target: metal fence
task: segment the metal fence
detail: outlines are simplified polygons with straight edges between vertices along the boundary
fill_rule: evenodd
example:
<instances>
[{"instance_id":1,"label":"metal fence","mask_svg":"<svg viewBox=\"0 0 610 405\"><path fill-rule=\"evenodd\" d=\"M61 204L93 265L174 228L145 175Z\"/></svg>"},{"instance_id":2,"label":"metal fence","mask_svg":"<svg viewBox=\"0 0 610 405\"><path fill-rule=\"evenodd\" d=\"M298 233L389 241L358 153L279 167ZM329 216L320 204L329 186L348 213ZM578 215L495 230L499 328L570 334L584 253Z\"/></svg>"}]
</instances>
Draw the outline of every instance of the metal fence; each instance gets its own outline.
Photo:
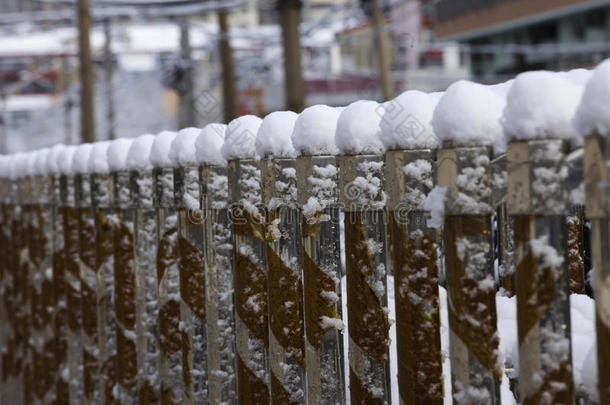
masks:
<instances>
[{"instance_id":1,"label":"metal fence","mask_svg":"<svg viewBox=\"0 0 610 405\"><path fill-rule=\"evenodd\" d=\"M593 400L575 392L571 363L569 295L585 292L584 227L589 220L595 275L600 404L610 403L610 320L608 316L610 261L608 188L598 187L609 179L610 137L589 137L583 150L569 151L562 140L510 142L507 153L495 157L489 147L454 147L448 143L438 150L393 150L384 155L318 156L233 160L227 166L178 167L100 175L62 175L1 179L0 280L1 403L135 403L346 404L411 404L441 404L445 395L441 345L439 284L447 289L453 403L499 404L503 367L499 359L496 294L517 295L519 377L510 381L514 396L523 403L570 403ZM388 279L394 282L399 398L391 398ZM435 186L446 187L444 226L429 228L423 202ZM585 184L587 208L572 205L567 195ZM341 294L343 277L348 296Z\"/></svg>"}]
</instances>

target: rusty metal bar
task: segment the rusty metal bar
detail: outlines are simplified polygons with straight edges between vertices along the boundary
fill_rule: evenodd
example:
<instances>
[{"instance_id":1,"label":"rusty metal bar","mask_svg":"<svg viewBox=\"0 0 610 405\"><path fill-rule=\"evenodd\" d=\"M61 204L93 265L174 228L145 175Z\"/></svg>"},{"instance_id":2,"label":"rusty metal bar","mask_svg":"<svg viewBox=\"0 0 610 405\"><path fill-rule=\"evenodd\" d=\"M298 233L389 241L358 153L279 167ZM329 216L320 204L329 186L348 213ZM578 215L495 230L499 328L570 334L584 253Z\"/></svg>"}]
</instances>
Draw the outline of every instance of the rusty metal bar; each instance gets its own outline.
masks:
<instances>
[{"instance_id":1,"label":"rusty metal bar","mask_svg":"<svg viewBox=\"0 0 610 405\"><path fill-rule=\"evenodd\" d=\"M499 404L502 369L498 355L499 338L497 328L493 259L492 220L494 209L491 158L491 150L487 147L465 147L455 148L447 143L437 154L438 170L437 184L448 189L445 205L444 236L447 293L450 335L450 351L453 403Z\"/></svg>"},{"instance_id":2,"label":"rusty metal bar","mask_svg":"<svg viewBox=\"0 0 610 405\"><path fill-rule=\"evenodd\" d=\"M441 344L440 335L439 272L437 253L436 230L425 225L427 213L423 208L426 197L433 187L436 180L435 151L430 149L420 150L397 150L387 151L385 157L385 173L388 202L387 206L393 242L392 256L394 268L398 371L398 378L400 401L405 404L442 404L444 398Z\"/></svg>"},{"instance_id":3,"label":"rusty metal bar","mask_svg":"<svg viewBox=\"0 0 610 405\"><path fill-rule=\"evenodd\" d=\"M385 209L386 197L383 190L384 172L382 157L374 155L339 156L340 200L344 213L348 314L359 314L350 318L348 326L349 340L349 376L351 401L355 403L391 403L389 351L389 331L390 325L387 313L386 250L386 220Z\"/></svg>"},{"instance_id":4,"label":"rusty metal bar","mask_svg":"<svg viewBox=\"0 0 610 405\"><path fill-rule=\"evenodd\" d=\"M303 292L304 302L307 399L309 404L346 404L343 332L345 326L342 321L343 298L341 288L341 264L339 214L339 171L335 156L301 156L296 160L298 204L302 213L301 227L303 264Z\"/></svg>"},{"instance_id":5,"label":"rusty metal bar","mask_svg":"<svg viewBox=\"0 0 610 405\"><path fill-rule=\"evenodd\" d=\"M519 382L520 398L524 404L540 403L541 398L547 398L552 403L574 403L574 387L571 362L569 278L566 219L569 205L566 180L568 172L565 140L537 140L525 142L510 142L507 151L509 172L508 182L509 214L514 218L517 307L520 371Z\"/></svg>"},{"instance_id":6,"label":"rusty metal bar","mask_svg":"<svg viewBox=\"0 0 610 405\"><path fill-rule=\"evenodd\" d=\"M228 195L233 235L235 309L237 386L239 404L270 404L270 381L267 284L268 280L265 235L265 214L261 207L261 175L259 163L255 158L228 161Z\"/></svg>"}]
</instances>

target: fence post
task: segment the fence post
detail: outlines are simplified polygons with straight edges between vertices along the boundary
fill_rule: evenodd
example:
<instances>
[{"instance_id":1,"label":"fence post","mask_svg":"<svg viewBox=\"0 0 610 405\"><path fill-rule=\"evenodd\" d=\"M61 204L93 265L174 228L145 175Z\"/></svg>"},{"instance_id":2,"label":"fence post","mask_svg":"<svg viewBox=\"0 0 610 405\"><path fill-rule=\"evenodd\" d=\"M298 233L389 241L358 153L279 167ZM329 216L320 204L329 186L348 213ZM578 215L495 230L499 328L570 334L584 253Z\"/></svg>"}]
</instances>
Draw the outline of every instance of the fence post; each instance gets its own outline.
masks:
<instances>
[{"instance_id":1,"label":"fence post","mask_svg":"<svg viewBox=\"0 0 610 405\"><path fill-rule=\"evenodd\" d=\"M183 375L185 394L185 400L194 403L205 403L208 399L207 329L206 318L206 287L202 216L199 191L199 171L197 166L187 166L174 168L174 181L175 203L178 210L178 266L180 275L181 323L183 359Z\"/></svg>"},{"instance_id":2,"label":"fence post","mask_svg":"<svg viewBox=\"0 0 610 405\"><path fill-rule=\"evenodd\" d=\"M153 182L155 201L157 233L157 270L159 294L159 327L161 355L160 369L161 377L161 395L163 404L178 403L183 401L184 390L182 374L183 363L182 338L180 327L180 276L178 266L178 248L177 244L178 230L178 221L176 208L174 202L174 189L173 168L155 168L153 172L154 182Z\"/></svg>"},{"instance_id":3,"label":"fence post","mask_svg":"<svg viewBox=\"0 0 610 405\"><path fill-rule=\"evenodd\" d=\"M135 273L136 317L136 340L138 372L137 377L137 389L139 402L144 404L151 403L157 403L161 400L160 391L160 354L158 281L155 257L157 253L157 232L156 215L153 202L153 177L151 169L139 168L131 171L131 187L136 211L135 236L134 245L136 269Z\"/></svg>"},{"instance_id":4,"label":"fence post","mask_svg":"<svg viewBox=\"0 0 610 405\"><path fill-rule=\"evenodd\" d=\"M447 142L438 153L438 185L448 189L445 206L444 237L449 326L450 330L450 350L453 403L471 403L484 398L483 403L500 404L500 384L502 372L498 352L499 339L497 331L497 322L493 265L492 218L494 209L492 198L491 151L489 147L463 147L455 148Z\"/></svg>"},{"instance_id":5,"label":"fence post","mask_svg":"<svg viewBox=\"0 0 610 405\"><path fill-rule=\"evenodd\" d=\"M208 325L208 354L209 402L214 404L221 403L233 404L237 402L237 391L235 369L235 331L233 262L231 240L232 236L227 197L228 190L227 167L205 165L200 168L200 193L204 224L203 241L205 263L206 295L206 321Z\"/></svg>"},{"instance_id":6,"label":"fence post","mask_svg":"<svg viewBox=\"0 0 610 405\"><path fill-rule=\"evenodd\" d=\"M296 159L298 204L302 211L303 298L304 302L307 396L309 404L346 404L344 358L342 310L340 233L339 218L338 166L335 156L302 156Z\"/></svg>"},{"instance_id":7,"label":"fence post","mask_svg":"<svg viewBox=\"0 0 610 405\"><path fill-rule=\"evenodd\" d=\"M271 379L271 397L273 403L306 403L306 388L303 303L303 280L301 225L301 214L297 206L297 190L296 163L295 158L270 157L261 160L262 191L263 205L267 211L267 228L266 232L268 273L269 344Z\"/></svg>"},{"instance_id":8,"label":"fence post","mask_svg":"<svg viewBox=\"0 0 610 405\"><path fill-rule=\"evenodd\" d=\"M586 221L585 209L584 180L584 149L577 149L571 153L566 157L568 166L567 189L570 204L568 208L567 225L569 283L571 294L585 294L585 256L584 245Z\"/></svg>"},{"instance_id":9,"label":"fence post","mask_svg":"<svg viewBox=\"0 0 610 405\"><path fill-rule=\"evenodd\" d=\"M115 302L117 345L118 397L119 401L124 404L135 404L137 400L137 377L138 369L136 344L137 340L136 329L136 260L134 242L134 235L136 231L136 211L132 197L131 172L122 170L111 174L112 178L114 200L112 204L118 218L114 225L113 238L114 271L115 285ZM120 142L124 140L116 140Z\"/></svg>"},{"instance_id":10,"label":"fence post","mask_svg":"<svg viewBox=\"0 0 610 405\"><path fill-rule=\"evenodd\" d=\"M426 225L427 212L423 208L426 197L434 186L436 175L435 150L427 149L419 150L395 150L387 151L385 156L387 205L392 235L395 294L398 371L398 379L400 399L403 403L443 404L444 390L440 333L439 270L437 262L437 230Z\"/></svg>"},{"instance_id":11,"label":"fence post","mask_svg":"<svg viewBox=\"0 0 610 405\"><path fill-rule=\"evenodd\" d=\"M75 202L75 192L74 175L64 173L60 177L61 196L64 225L64 249L66 293L68 335L67 340L67 352L69 371L69 396L71 404L80 404L83 400L83 358L82 335L81 284L79 264L79 253L80 244L79 225ZM61 160L66 156L60 156Z\"/></svg>"},{"instance_id":12,"label":"fence post","mask_svg":"<svg viewBox=\"0 0 610 405\"><path fill-rule=\"evenodd\" d=\"M34 310L32 295L33 289L32 282L36 267L32 259L34 253L33 246L32 233L36 232L33 228L33 216L34 210L32 190L32 178L22 171L20 181L20 198L19 200L21 220L22 243L20 265L20 271L22 302L21 306L22 314L21 325L24 331L23 336L24 354L22 359L23 375L23 386L24 392L23 397L24 403L33 403L35 399L35 383L33 378L34 368L33 364L35 352L34 342L36 338L35 333L33 314ZM24 164L29 159L30 154L25 154L22 158Z\"/></svg>"},{"instance_id":13,"label":"fence post","mask_svg":"<svg viewBox=\"0 0 610 405\"><path fill-rule=\"evenodd\" d=\"M118 400L115 394L114 388L118 382L117 361L117 331L115 307L115 291L113 241L114 222L112 218L113 211L111 205L113 198L113 190L112 179L108 173L92 173L90 177L91 189L91 199L94 212L95 242L95 268L97 283L97 304L99 349L102 399L105 403Z\"/></svg>"},{"instance_id":14,"label":"fence post","mask_svg":"<svg viewBox=\"0 0 610 405\"><path fill-rule=\"evenodd\" d=\"M390 341L389 332L390 325L387 313L386 250L386 221L385 208L386 198L383 188L383 158L376 155L339 156L340 200L344 213L348 316L354 314L349 320L348 327L349 338L350 398L353 403L391 403L389 345Z\"/></svg>"},{"instance_id":15,"label":"fence post","mask_svg":"<svg viewBox=\"0 0 610 405\"><path fill-rule=\"evenodd\" d=\"M568 206L566 179L568 171L565 152L567 146L563 140L510 141L507 154L509 171L508 184L509 213L514 218L517 307L520 368L519 389L523 404L538 403L545 397L553 403L574 403L574 391L571 364L569 287L566 217Z\"/></svg>"},{"instance_id":16,"label":"fence post","mask_svg":"<svg viewBox=\"0 0 610 405\"><path fill-rule=\"evenodd\" d=\"M87 403L99 403L101 399L100 369L99 354L99 335L97 319L97 285L95 239L95 219L92 206L90 178L88 174L76 173L75 178L75 203L77 212L79 231L79 270L81 282L81 297L83 352L83 386L84 398Z\"/></svg>"},{"instance_id":17,"label":"fence post","mask_svg":"<svg viewBox=\"0 0 610 405\"><path fill-rule=\"evenodd\" d=\"M237 380L238 400L239 404L270 404L269 382L268 319L267 271L265 235L265 213L260 211L261 197L261 176L259 162L254 159L236 159L228 162L228 183L230 210L233 234L235 309L237 361Z\"/></svg>"},{"instance_id":18,"label":"fence post","mask_svg":"<svg viewBox=\"0 0 610 405\"><path fill-rule=\"evenodd\" d=\"M595 134L585 139L585 150L584 165L586 200L586 211L587 217L591 222L591 238L592 266L594 270L594 278L593 282L596 310L597 357L598 371L598 385L600 405L610 405L610 245L610 201L607 186L610 176L607 162L610 158L610 137Z\"/></svg>"},{"instance_id":19,"label":"fence post","mask_svg":"<svg viewBox=\"0 0 610 405\"><path fill-rule=\"evenodd\" d=\"M512 217L508 214L507 193L507 183L508 179L507 168L507 159L506 152L494 158L491 162L492 180L492 203L495 208L497 248L496 256L498 259L498 284L502 291L506 296L511 297L515 295L515 273L514 250L514 222Z\"/></svg>"}]
</instances>

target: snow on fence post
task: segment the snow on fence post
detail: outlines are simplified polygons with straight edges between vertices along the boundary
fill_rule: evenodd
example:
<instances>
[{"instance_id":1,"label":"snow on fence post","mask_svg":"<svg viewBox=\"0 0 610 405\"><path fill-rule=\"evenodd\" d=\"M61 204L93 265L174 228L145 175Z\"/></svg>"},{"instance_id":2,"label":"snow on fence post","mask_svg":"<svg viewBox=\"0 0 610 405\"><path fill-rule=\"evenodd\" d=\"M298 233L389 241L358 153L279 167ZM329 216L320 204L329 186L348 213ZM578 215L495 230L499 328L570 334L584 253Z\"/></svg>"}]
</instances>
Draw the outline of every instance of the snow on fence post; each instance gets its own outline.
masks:
<instances>
[{"instance_id":1,"label":"snow on fence post","mask_svg":"<svg viewBox=\"0 0 610 405\"><path fill-rule=\"evenodd\" d=\"M178 220L174 197L174 171L172 167L162 167L171 165L168 159L152 160L153 153L166 154L176 133L163 132L158 135L153 144L151 154L151 161L155 167L153 171L154 200L156 212L157 240L157 268L159 295L159 329L161 353L160 370L162 404L168 404L181 403L184 399L184 387L182 375L183 364L182 339L180 324L180 277L178 265Z\"/></svg>"},{"instance_id":2,"label":"snow on fence post","mask_svg":"<svg viewBox=\"0 0 610 405\"><path fill-rule=\"evenodd\" d=\"M493 264L492 217L494 209L492 200L491 147L454 147L451 141L446 141L438 154L438 185L447 188L444 225L445 259L450 338L450 352L453 394L454 403L469 403L478 398L485 398L483 403L500 404L500 384L502 373L498 351L499 339L497 331L497 321Z\"/></svg>"},{"instance_id":3,"label":"snow on fence post","mask_svg":"<svg viewBox=\"0 0 610 405\"><path fill-rule=\"evenodd\" d=\"M271 397L273 403L306 403L306 389L303 304L303 278L301 232L301 213L297 207L296 170L295 159L269 156L261 160L263 206L267 209L267 243L269 330L269 343L271 378Z\"/></svg>"},{"instance_id":4,"label":"snow on fence post","mask_svg":"<svg viewBox=\"0 0 610 405\"><path fill-rule=\"evenodd\" d=\"M184 390L184 402L189 403L205 403L208 399L207 329L206 316L206 287L202 216L199 191L199 171L194 161L195 149L194 141L201 130L194 128L187 128L180 131L172 143L169 156L174 166L174 189L175 205L178 211L178 235L177 239L178 257L178 267L180 275L180 312L183 362L182 367Z\"/></svg>"},{"instance_id":5,"label":"snow on fence post","mask_svg":"<svg viewBox=\"0 0 610 405\"><path fill-rule=\"evenodd\" d=\"M235 321L233 295L233 279L231 229L227 198L227 172L226 163L218 165L204 164L200 169L200 193L204 224L203 245L205 249L206 291L206 312L208 328L208 354L209 402L213 404L223 403L232 404L237 403L237 392L235 368Z\"/></svg>"},{"instance_id":6,"label":"snow on fence post","mask_svg":"<svg viewBox=\"0 0 610 405\"><path fill-rule=\"evenodd\" d=\"M440 333L439 272L437 253L437 234L436 229L428 227L426 221L427 213L424 209L425 198L434 186L436 176L435 149L413 149L411 150L390 150L385 153L385 165L386 190L388 194L388 214L392 232L395 293L399 395L403 403L441 404L443 400L443 374Z\"/></svg>"},{"instance_id":7,"label":"snow on fence post","mask_svg":"<svg viewBox=\"0 0 610 405\"><path fill-rule=\"evenodd\" d=\"M552 402L573 403L574 395L571 364L569 286L566 218L568 210L567 188L565 181L567 170L565 140L548 140L514 141L509 143L508 150L509 176L508 181L509 214L514 218L517 308L520 368L519 386L522 400L526 404L544 397L550 398Z\"/></svg>"},{"instance_id":8,"label":"snow on fence post","mask_svg":"<svg viewBox=\"0 0 610 405\"><path fill-rule=\"evenodd\" d=\"M114 225L113 236L114 272L115 280L115 301L117 344L118 398L122 404L134 404L138 402L137 389L137 374L138 370L136 341L136 268L135 241L136 211L132 193L131 175L129 171L124 170L124 165L119 164L113 167L114 159L118 160L119 155L127 152L130 142L124 139L117 139L110 144L108 151L108 158L110 165L113 186L114 188L112 205L115 211L116 221Z\"/></svg>"},{"instance_id":9,"label":"snow on fence post","mask_svg":"<svg viewBox=\"0 0 610 405\"><path fill-rule=\"evenodd\" d=\"M600 405L610 405L610 304L610 239L610 200L607 185L610 178L610 170L607 163L610 159L610 136L594 134L585 138L585 149L584 167L586 198L586 211L587 217L591 222L591 238L592 266L594 270L594 287L596 310L596 318L598 382Z\"/></svg>"},{"instance_id":10,"label":"snow on fence post","mask_svg":"<svg viewBox=\"0 0 610 405\"><path fill-rule=\"evenodd\" d=\"M160 348L159 325L159 300L156 261L157 243L156 215L153 202L153 178L149 155L154 137L150 135L142 135L134 140L129 149L126 161L126 166L130 171L130 187L135 208L134 241L136 316L137 386L138 403L146 404L159 403L161 398L160 393Z\"/></svg>"},{"instance_id":11,"label":"snow on fence post","mask_svg":"<svg viewBox=\"0 0 610 405\"><path fill-rule=\"evenodd\" d=\"M115 387L118 383L117 344L117 331L115 305L116 289L114 274L113 230L116 222L113 217L114 211L112 206L114 195L113 179L108 173L106 154L107 154L108 142L99 142L94 144L88 164L88 168L90 175L91 199L94 217L95 239L95 269L97 284L97 305L98 340L101 382L102 401L109 402L119 400Z\"/></svg>"},{"instance_id":12,"label":"snow on fence post","mask_svg":"<svg viewBox=\"0 0 610 405\"><path fill-rule=\"evenodd\" d=\"M72 157L75 151L75 146L68 146L61 152L58 163L61 171L60 181L61 205L62 203L64 226L64 251L67 306L67 315L68 333L67 342L69 373L69 396L70 404L82 404L84 399L83 384L83 366L82 324L81 281L79 263L80 257L80 240L78 215L75 203L75 180L71 170Z\"/></svg>"},{"instance_id":13,"label":"snow on fence post","mask_svg":"<svg viewBox=\"0 0 610 405\"><path fill-rule=\"evenodd\" d=\"M81 297L83 353L83 385L84 401L88 404L99 403L102 397L101 393L100 374L101 366L99 356L99 338L97 306L98 298L96 260L95 217L92 206L91 183L87 168L88 160L92 148L92 144L84 144L77 147L72 164L72 168L74 172L75 201L78 224L79 255L78 262L81 284Z\"/></svg>"}]
</instances>

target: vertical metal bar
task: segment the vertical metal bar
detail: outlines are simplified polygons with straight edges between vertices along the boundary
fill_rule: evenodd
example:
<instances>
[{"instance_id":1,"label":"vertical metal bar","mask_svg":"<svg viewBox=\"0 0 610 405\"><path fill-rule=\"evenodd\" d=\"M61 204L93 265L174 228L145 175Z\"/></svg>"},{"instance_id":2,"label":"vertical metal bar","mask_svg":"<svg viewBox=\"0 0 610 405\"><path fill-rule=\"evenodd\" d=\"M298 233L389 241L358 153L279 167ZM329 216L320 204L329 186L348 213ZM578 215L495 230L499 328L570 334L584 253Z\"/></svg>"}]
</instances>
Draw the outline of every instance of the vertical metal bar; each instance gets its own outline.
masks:
<instances>
[{"instance_id":1,"label":"vertical metal bar","mask_svg":"<svg viewBox=\"0 0 610 405\"><path fill-rule=\"evenodd\" d=\"M448 192L445 211L444 234L447 293L450 334L450 350L453 404L479 403L484 404L500 404L500 383L502 371L498 353L499 337L497 331L497 322L493 262L492 219L494 208L490 149L486 147L474 147L454 148L448 146L438 151L438 185L447 187Z\"/></svg>"},{"instance_id":2,"label":"vertical metal bar","mask_svg":"<svg viewBox=\"0 0 610 405\"><path fill-rule=\"evenodd\" d=\"M155 200L157 233L157 267L159 303L159 328L161 356L160 363L161 393L163 405L179 403L183 401L184 390L182 374L183 363L182 348L182 335L180 329L180 276L178 266L178 248L177 244L178 230L178 221L176 209L174 202L174 181L172 168L156 168L153 173L154 179L153 183Z\"/></svg>"},{"instance_id":3,"label":"vertical metal bar","mask_svg":"<svg viewBox=\"0 0 610 405\"><path fill-rule=\"evenodd\" d=\"M235 328L232 248L231 241L232 234L228 208L228 190L227 167L203 166L200 171L200 195L202 200L204 232L203 239L206 277L206 320L208 327L208 358L209 400L210 404L237 404L237 393L235 365Z\"/></svg>"},{"instance_id":4,"label":"vertical metal bar","mask_svg":"<svg viewBox=\"0 0 610 405\"><path fill-rule=\"evenodd\" d=\"M270 404L270 394L269 390L270 378L269 371L267 271L265 235L265 215L260 209L261 199L261 176L259 162L253 159L231 160L228 165L228 185L233 237L236 340L237 358L237 387L239 404Z\"/></svg>"},{"instance_id":5,"label":"vertical metal bar","mask_svg":"<svg viewBox=\"0 0 610 405\"><path fill-rule=\"evenodd\" d=\"M73 175L63 174L60 178L61 196L63 211L64 229L64 249L66 293L68 332L68 352L69 378L69 396L71 404L83 404L83 362L81 292L81 281L79 263L80 238L78 217L75 204L75 187Z\"/></svg>"},{"instance_id":6,"label":"vertical metal bar","mask_svg":"<svg viewBox=\"0 0 610 405\"><path fill-rule=\"evenodd\" d=\"M115 304L115 290L113 240L113 233L115 224L113 220L111 204L113 199L113 191L112 178L107 174L92 174L90 178L91 186L91 197L94 210L95 238L96 254L95 252L97 283L97 305L96 303L98 325L100 370L102 387L102 403L111 403L119 399L115 396L115 387L118 382L117 363L117 338Z\"/></svg>"},{"instance_id":7,"label":"vertical metal bar","mask_svg":"<svg viewBox=\"0 0 610 405\"><path fill-rule=\"evenodd\" d=\"M160 372L159 301L157 272L155 257L157 253L157 232L156 215L153 202L153 178L151 170L131 171L131 185L136 212L135 235L134 247L135 253L136 336L137 360L138 369L137 382L138 401L143 404L159 403L160 399Z\"/></svg>"},{"instance_id":8,"label":"vertical metal bar","mask_svg":"<svg viewBox=\"0 0 610 405\"><path fill-rule=\"evenodd\" d=\"M179 167L174 170L174 182L175 204L178 209L178 266L180 274L180 294L181 298L180 309L183 363L182 368L185 402L198 404L205 403L208 399L207 329L206 316L206 289L205 264L203 242L203 220L201 211L199 191L199 171L197 167Z\"/></svg>"},{"instance_id":9,"label":"vertical metal bar","mask_svg":"<svg viewBox=\"0 0 610 405\"><path fill-rule=\"evenodd\" d=\"M599 401L600 405L610 405L610 200L606 185L610 179L610 171L607 163L610 159L610 137L595 135L586 138L584 150L584 170L587 218L591 221L591 248L594 279L593 283L595 299L596 311L597 355Z\"/></svg>"},{"instance_id":10,"label":"vertical metal bar","mask_svg":"<svg viewBox=\"0 0 610 405\"><path fill-rule=\"evenodd\" d=\"M339 178L338 165L335 156L303 156L296 159L297 187L298 204L302 211L301 230L302 241L304 320L305 328L306 386L308 404L337 404L341 405L346 404L343 332L345 326L342 321L343 298L341 288L341 265L338 188Z\"/></svg>"},{"instance_id":11,"label":"vertical metal bar","mask_svg":"<svg viewBox=\"0 0 610 405\"><path fill-rule=\"evenodd\" d=\"M62 206L61 193L61 177L58 175L52 177L52 206L53 236L52 243L53 249L52 264L54 305L55 309L53 318L55 339L55 348L54 352L56 377L55 378L55 399L58 403L69 404L69 394L68 383L69 369L67 355L68 346L67 339L68 332L67 331L67 288L65 276L65 256L64 251L65 247L64 238L64 210Z\"/></svg>"},{"instance_id":12,"label":"vertical metal bar","mask_svg":"<svg viewBox=\"0 0 610 405\"><path fill-rule=\"evenodd\" d=\"M266 158L261 161L262 191L262 202L267 211L267 244L269 331L269 345L271 380L271 399L274 404L286 403L301 404L306 402L305 354L304 335L302 242L301 237L301 213L297 205L296 160L291 158Z\"/></svg>"},{"instance_id":13,"label":"vertical metal bar","mask_svg":"<svg viewBox=\"0 0 610 405\"><path fill-rule=\"evenodd\" d=\"M566 219L568 204L566 181L568 171L565 152L566 146L563 140L537 140L526 142L510 142L507 151L509 172L508 184L509 212L514 219L517 307L520 371L519 383L520 397L524 404L540 403L541 398L547 398L552 403L574 403L574 388L571 363L569 280Z\"/></svg>"},{"instance_id":14,"label":"vertical metal bar","mask_svg":"<svg viewBox=\"0 0 610 405\"><path fill-rule=\"evenodd\" d=\"M117 220L113 234L114 272L115 282L115 301L117 344L118 390L119 401L123 404L137 404L137 362L136 339L136 293L134 236L136 219L136 213L131 194L131 173L126 171L112 173L114 188L114 206L116 210Z\"/></svg>"},{"instance_id":15,"label":"vertical metal bar","mask_svg":"<svg viewBox=\"0 0 610 405\"><path fill-rule=\"evenodd\" d=\"M383 157L373 155L339 156L340 200L344 211L347 294L348 314L359 314L349 318L348 330L349 338L350 397L352 402L378 404L391 403L389 348L389 331L390 325L387 313L386 246L386 219L385 210L386 196L383 190Z\"/></svg>"},{"instance_id":16,"label":"vertical metal bar","mask_svg":"<svg viewBox=\"0 0 610 405\"><path fill-rule=\"evenodd\" d=\"M392 254L394 269L398 368L398 378L400 401L406 404L442 404L444 399L441 343L440 337L439 270L437 259L436 229L429 228L426 223L426 212L423 207L426 197L434 186L436 174L435 151L428 149L387 151L385 158L386 170L385 174L388 197L388 212L394 246Z\"/></svg>"},{"instance_id":17,"label":"vertical metal bar","mask_svg":"<svg viewBox=\"0 0 610 405\"><path fill-rule=\"evenodd\" d=\"M85 403L99 403L101 399L100 377L99 373L100 367L98 346L99 340L97 314L97 285L95 239L95 220L91 200L91 193L90 180L88 174L76 174L75 179L75 201L77 209L79 232L79 268L81 283L81 302L83 333L83 388Z\"/></svg>"}]
</instances>

